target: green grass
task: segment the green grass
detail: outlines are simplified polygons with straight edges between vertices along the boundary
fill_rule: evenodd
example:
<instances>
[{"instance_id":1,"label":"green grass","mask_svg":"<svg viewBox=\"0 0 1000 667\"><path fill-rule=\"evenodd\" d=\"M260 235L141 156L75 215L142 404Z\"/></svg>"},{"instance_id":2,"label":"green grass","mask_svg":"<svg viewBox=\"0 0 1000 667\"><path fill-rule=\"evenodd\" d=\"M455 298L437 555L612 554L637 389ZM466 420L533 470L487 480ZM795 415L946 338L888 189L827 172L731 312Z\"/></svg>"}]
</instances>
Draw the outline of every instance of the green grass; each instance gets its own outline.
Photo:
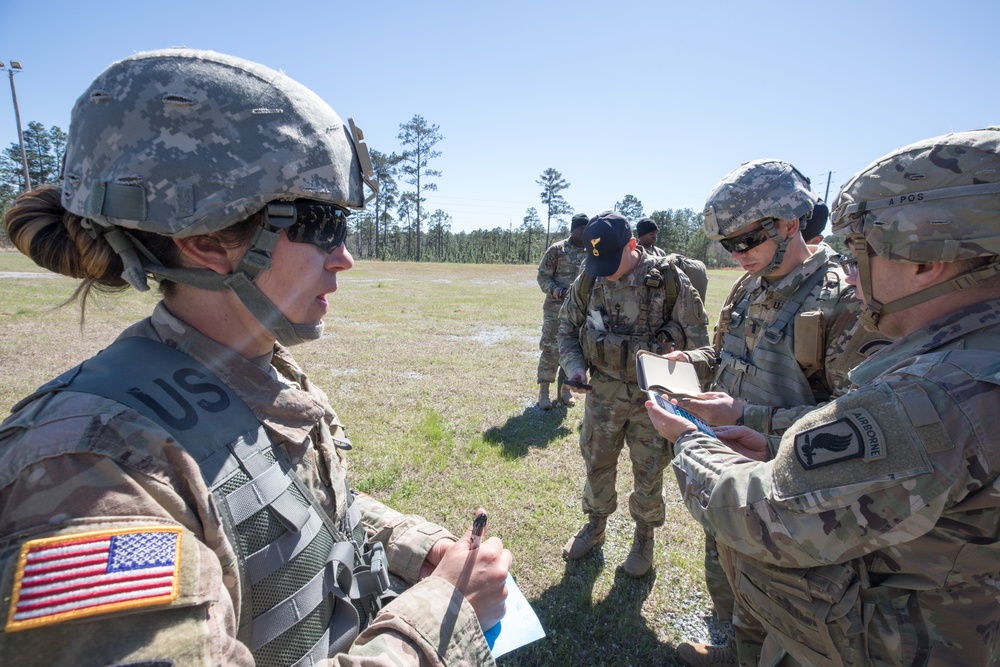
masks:
<instances>
[{"instance_id":1,"label":"green grass","mask_svg":"<svg viewBox=\"0 0 1000 667\"><path fill-rule=\"evenodd\" d=\"M672 475L666 475L667 525L656 531L655 574L636 581L615 571L629 550L633 526L626 510L632 472L624 454L619 469L619 510L610 521L607 542L581 561L567 564L561 558L561 547L583 522L580 501L584 470L577 444L583 405L543 412L534 407L542 296L535 281L535 267L361 262L341 277L340 290L332 297L325 338L293 351L316 384L324 388L355 446L349 457L351 483L403 511L418 513L459 533L465 530L478 505L490 512L489 533L501 537L514 554L513 573L542 620L548 637L501 659L501 665L672 665L675 645L690 636L692 619L701 633L710 607L703 583L703 533L680 502ZM76 281L45 273L17 253L0 253L0 271L37 274L0 278L0 410L5 415L14 402L50 378L101 349L125 326L149 313L156 294L130 292L93 298L88 307L85 327L81 331L78 307L53 308L72 294ZM738 272L710 271L708 310L713 322Z\"/></svg>"}]
</instances>

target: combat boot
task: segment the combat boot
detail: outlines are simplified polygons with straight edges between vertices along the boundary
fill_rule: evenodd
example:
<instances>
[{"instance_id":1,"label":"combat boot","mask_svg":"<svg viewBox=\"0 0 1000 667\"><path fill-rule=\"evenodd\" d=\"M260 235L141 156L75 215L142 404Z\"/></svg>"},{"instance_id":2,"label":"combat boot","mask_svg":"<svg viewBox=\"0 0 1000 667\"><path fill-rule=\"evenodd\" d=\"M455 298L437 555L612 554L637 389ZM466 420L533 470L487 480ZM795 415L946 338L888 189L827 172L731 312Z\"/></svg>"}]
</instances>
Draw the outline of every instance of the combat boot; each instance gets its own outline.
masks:
<instances>
[{"instance_id":1,"label":"combat boot","mask_svg":"<svg viewBox=\"0 0 1000 667\"><path fill-rule=\"evenodd\" d=\"M636 526L631 550L622 567L627 574L636 578L644 576L649 570L652 564L654 541L654 531L652 526L637 523Z\"/></svg>"},{"instance_id":2,"label":"combat boot","mask_svg":"<svg viewBox=\"0 0 1000 667\"><path fill-rule=\"evenodd\" d=\"M550 383L539 383L539 393L537 403L538 407L543 410L549 410L553 407L549 395L549 387Z\"/></svg>"},{"instance_id":3,"label":"combat boot","mask_svg":"<svg viewBox=\"0 0 1000 667\"><path fill-rule=\"evenodd\" d=\"M737 667L739 663L731 642L721 646L701 643L692 643L682 642L677 649L677 657L682 664L688 667Z\"/></svg>"},{"instance_id":4,"label":"combat boot","mask_svg":"<svg viewBox=\"0 0 1000 667\"><path fill-rule=\"evenodd\" d=\"M576 400L574 395L567 386L563 385L560 392L560 398L563 404L568 407L572 407L576 405Z\"/></svg>"},{"instance_id":5,"label":"combat boot","mask_svg":"<svg viewBox=\"0 0 1000 667\"><path fill-rule=\"evenodd\" d=\"M588 523L583 526L574 537L567 542L562 552L564 559L571 560L580 559L594 547L604 543L607 517L591 514L588 519Z\"/></svg>"}]
</instances>

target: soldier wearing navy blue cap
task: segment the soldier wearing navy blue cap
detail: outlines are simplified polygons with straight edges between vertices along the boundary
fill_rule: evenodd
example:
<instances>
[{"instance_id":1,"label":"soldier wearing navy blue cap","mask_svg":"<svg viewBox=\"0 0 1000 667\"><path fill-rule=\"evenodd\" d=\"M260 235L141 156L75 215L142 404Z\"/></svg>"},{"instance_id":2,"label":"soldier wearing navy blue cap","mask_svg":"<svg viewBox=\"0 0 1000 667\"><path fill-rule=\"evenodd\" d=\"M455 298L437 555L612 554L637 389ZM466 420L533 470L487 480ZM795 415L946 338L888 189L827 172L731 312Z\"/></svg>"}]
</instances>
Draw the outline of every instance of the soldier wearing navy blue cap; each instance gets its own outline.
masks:
<instances>
[{"instance_id":1,"label":"soldier wearing navy blue cap","mask_svg":"<svg viewBox=\"0 0 1000 667\"><path fill-rule=\"evenodd\" d=\"M560 363L567 375L567 383L590 384L579 444L587 469L582 508L589 521L564 547L563 554L566 559L579 559L604 540L607 518L618 506L615 486L618 457L627 441L633 469L634 489L628 505L636 526L631 550L622 567L632 577L644 576L652 566L654 528L664 523L665 509L662 491L663 471L670 459L664 440L655 433L645 409L645 393L638 388L634 358L640 349L664 354L671 349L693 349L708 343L707 316L700 296L685 274L666 258L652 256L637 244L627 218L607 210L591 220L582 234L587 254L584 271L574 282L561 309L559 335Z\"/></svg>"}]
</instances>

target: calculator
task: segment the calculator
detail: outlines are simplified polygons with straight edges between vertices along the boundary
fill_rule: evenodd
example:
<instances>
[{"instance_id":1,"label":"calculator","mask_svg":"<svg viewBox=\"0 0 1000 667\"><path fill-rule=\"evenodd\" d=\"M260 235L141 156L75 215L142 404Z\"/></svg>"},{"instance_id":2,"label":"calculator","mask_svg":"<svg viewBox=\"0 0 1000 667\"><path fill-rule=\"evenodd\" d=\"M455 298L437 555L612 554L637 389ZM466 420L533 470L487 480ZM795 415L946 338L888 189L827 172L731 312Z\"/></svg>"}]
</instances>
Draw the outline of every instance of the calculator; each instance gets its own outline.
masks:
<instances>
[{"instance_id":1,"label":"calculator","mask_svg":"<svg viewBox=\"0 0 1000 667\"><path fill-rule=\"evenodd\" d=\"M702 432L712 437L716 437L712 428L704 421L691 413L665 399L659 392L651 389L648 393L650 398L666 411L684 418L690 421Z\"/></svg>"}]
</instances>

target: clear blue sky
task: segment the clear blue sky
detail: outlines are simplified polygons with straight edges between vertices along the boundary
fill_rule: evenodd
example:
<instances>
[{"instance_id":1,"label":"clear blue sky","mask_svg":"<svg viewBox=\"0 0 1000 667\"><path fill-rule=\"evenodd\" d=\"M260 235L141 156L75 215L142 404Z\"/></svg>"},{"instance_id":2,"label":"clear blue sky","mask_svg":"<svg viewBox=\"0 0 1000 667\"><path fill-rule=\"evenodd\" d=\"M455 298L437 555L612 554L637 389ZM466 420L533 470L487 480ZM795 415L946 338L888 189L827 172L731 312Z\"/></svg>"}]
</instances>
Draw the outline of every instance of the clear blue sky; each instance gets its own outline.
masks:
<instances>
[{"instance_id":1,"label":"clear blue sky","mask_svg":"<svg viewBox=\"0 0 1000 667\"><path fill-rule=\"evenodd\" d=\"M428 194L427 210L442 209L452 216L455 231L520 225L528 207L541 208L536 180L547 167L558 169L572 186L562 193L573 208L592 215L633 193L648 212L670 208L700 208L717 179L746 160L772 156L793 162L823 195L832 170L831 200L842 183L874 159L901 145L936 135L1000 123L1000 53L998 49L999 1L847 0L832 2L666 0L453 2L228 1L0 0L0 61L21 60L25 70L14 77L23 124L33 120L67 129L71 105L94 77L110 63L135 52L177 45L227 52L280 69L315 90L343 117L353 116L375 149L397 151L399 125L418 113L441 128L438 192ZM0 147L17 141L8 81L0 83Z\"/></svg>"}]
</instances>

